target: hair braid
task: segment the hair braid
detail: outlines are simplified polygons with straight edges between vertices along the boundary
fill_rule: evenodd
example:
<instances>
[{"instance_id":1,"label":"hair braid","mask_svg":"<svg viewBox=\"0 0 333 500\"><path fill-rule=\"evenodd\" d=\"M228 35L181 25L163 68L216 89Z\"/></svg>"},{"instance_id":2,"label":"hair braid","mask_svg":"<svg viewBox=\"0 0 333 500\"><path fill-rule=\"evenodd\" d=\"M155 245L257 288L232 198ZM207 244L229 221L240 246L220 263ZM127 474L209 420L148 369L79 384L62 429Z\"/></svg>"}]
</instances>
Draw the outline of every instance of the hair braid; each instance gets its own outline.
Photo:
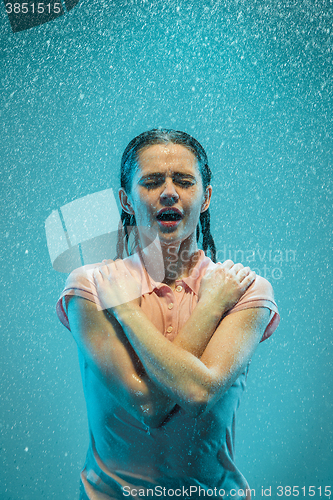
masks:
<instances>
[{"instance_id":1,"label":"hair braid","mask_svg":"<svg viewBox=\"0 0 333 500\"><path fill-rule=\"evenodd\" d=\"M126 212L122 209L121 218L119 223L118 234L118 238L116 250L117 254L116 258L123 258L124 250L125 245L124 244L124 240L126 245L126 252L128 256L131 254L129 247L129 238L133 229L136 225L136 221L135 216ZM137 232L135 232L135 244L138 244L137 236Z\"/></svg>"},{"instance_id":2,"label":"hair braid","mask_svg":"<svg viewBox=\"0 0 333 500\"><path fill-rule=\"evenodd\" d=\"M211 234L210 227L210 216L209 209L206 210L206 211L200 214L200 221L201 229L203 237L202 246L205 253L207 253L207 249L209 249L211 254L211 258L214 263L216 263L216 248L214 240Z\"/></svg>"}]
</instances>

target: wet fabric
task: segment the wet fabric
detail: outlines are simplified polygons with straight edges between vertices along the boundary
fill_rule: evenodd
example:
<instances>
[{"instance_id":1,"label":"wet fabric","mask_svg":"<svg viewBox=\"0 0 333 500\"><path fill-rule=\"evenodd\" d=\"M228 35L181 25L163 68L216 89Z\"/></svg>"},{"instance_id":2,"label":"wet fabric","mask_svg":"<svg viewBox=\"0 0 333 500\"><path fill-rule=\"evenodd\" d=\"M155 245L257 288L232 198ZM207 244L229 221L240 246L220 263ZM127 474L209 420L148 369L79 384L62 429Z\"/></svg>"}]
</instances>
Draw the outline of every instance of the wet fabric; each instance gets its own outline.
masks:
<instances>
[{"instance_id":1,"label":"wet fabric","mask_svg":"<svg viewBox=\"0 0 333 500\"><path fill-rule=\"evenodd\" d=\"M81 498L96 499L155 498L174 496L194 499L206 496L213 498L225 498L230 493L235 500L249 498L247 482L234 464L235 417L245 385L248 367L210 411L197 418L192 418L181 408L177 406L163 425L156 429L149 428L125 411L116 399L93 373L79 350L80 367L87 406L90 439L90 443L85 465L81 473ZM200 282L205 271L216 266L201 250L190 276L176 281L174 292L168 285L154 281L148 274L138 253L124 260L125 265L138 277L142 284L141 308L156 328L172 342L197 305ZM67 314L68 297L76 295L95 303L98 309L102 309L92 275L97 264L80 268L71 273L57 304L57 312L61 322L70 330ZM261 342L269 337L279 324L279 315L270 283L258 275L256 280L228 314L232 314L240 310L256 307L266 307L272 312Z\"/></svg>"}]
</instances>

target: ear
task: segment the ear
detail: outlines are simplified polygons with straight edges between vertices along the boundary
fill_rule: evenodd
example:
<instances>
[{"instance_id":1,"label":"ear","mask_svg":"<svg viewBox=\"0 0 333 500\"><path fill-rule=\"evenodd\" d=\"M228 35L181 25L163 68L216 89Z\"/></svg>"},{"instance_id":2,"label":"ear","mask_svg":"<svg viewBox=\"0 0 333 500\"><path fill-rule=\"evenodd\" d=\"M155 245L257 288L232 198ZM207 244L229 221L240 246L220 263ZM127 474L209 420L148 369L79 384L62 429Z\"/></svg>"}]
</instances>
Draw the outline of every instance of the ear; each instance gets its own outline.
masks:
<instances>
[{"instance_id":1,"label":"ear","mask_svg":"<svg viewBox=\"0 0 333 500\"><path fill-rule=\"evenodd\" d=\"M211 199L212 191L212 187L210 184L208 187L207 185L206 191L204 197L204 201L201 208L201 213L205 212L209 207Z\"/></svg>"},{"instance_id":2,"label":"ear","mask_svg":"<svg viewBox=\"0 0 333 500\"><path fill-rule=\"evenodd\" d=\"M118 192L119 196L120 203L124 211L129 214L134 215L134 211L131 204L129 197L123 188L120 188Z\"/></svg>"}]
</instances>

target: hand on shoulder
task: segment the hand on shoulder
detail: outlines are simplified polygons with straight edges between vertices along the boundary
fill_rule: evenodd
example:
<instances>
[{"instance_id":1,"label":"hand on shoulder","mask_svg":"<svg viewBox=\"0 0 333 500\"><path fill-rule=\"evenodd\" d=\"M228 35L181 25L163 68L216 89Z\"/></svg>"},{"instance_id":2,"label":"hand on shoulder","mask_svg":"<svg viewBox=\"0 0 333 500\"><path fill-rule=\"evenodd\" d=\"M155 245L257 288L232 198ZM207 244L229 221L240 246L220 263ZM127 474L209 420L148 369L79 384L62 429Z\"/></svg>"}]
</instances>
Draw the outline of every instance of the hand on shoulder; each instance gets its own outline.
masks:
<instances>
[{"instance_id":1,"label":"hand on shoulder","mask_svg":"<svg viewBox=\"0 0 333 500\"><path fill-rule=\"evenodd\" d=\"M249 267L245 267L239 263L235 264L230 260L226 260L223 264L219 263L207 270L201 281L198 295L199 301L210 303L212 307L216 306L222 315L236 304L246 291L256 279L256 273L252 271Z\"/></svg>"},{"instance_id":2,"label":"hand on shoulder","mask_svg":"<svg viewBox=\"0 0 333 500\"><path fill-rule=\"evenodd\" d=\"M123 260L118 259L114 261L110 260L106 263L108 261L103 261L101 266L95 267L93 274L93 278L96 286L96 290L102 305L104 309L110 309L115 313L116 308L123 305L140 306L141 302L141 284L127 266L125 265Z\"/></svg>"}]
</instances>

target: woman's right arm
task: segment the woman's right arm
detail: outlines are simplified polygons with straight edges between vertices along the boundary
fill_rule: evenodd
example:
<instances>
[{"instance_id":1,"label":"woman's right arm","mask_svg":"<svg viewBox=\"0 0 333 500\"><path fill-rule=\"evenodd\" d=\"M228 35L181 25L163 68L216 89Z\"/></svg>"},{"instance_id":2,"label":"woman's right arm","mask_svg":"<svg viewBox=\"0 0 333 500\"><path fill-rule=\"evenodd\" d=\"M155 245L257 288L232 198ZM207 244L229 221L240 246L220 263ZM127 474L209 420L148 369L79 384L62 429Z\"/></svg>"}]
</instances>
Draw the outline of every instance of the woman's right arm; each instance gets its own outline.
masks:
<instances>
[{"instance_id":1,"label":"woman's right arm","mask_svg":"<svg viewBox=\"0 0 333 500\"><path fill-rule=\"evenodd\" d=\"M89 366L97 377L128 412L134 417L146 425L153 427L161 425L175 405L174 401L164 394L148 377L144 371L141 363L116 319L105 311L98 311L94 303L77 296L70 296L68 303L68 315L71 331L77 344Z\"/></svg>"}]
</instances>

